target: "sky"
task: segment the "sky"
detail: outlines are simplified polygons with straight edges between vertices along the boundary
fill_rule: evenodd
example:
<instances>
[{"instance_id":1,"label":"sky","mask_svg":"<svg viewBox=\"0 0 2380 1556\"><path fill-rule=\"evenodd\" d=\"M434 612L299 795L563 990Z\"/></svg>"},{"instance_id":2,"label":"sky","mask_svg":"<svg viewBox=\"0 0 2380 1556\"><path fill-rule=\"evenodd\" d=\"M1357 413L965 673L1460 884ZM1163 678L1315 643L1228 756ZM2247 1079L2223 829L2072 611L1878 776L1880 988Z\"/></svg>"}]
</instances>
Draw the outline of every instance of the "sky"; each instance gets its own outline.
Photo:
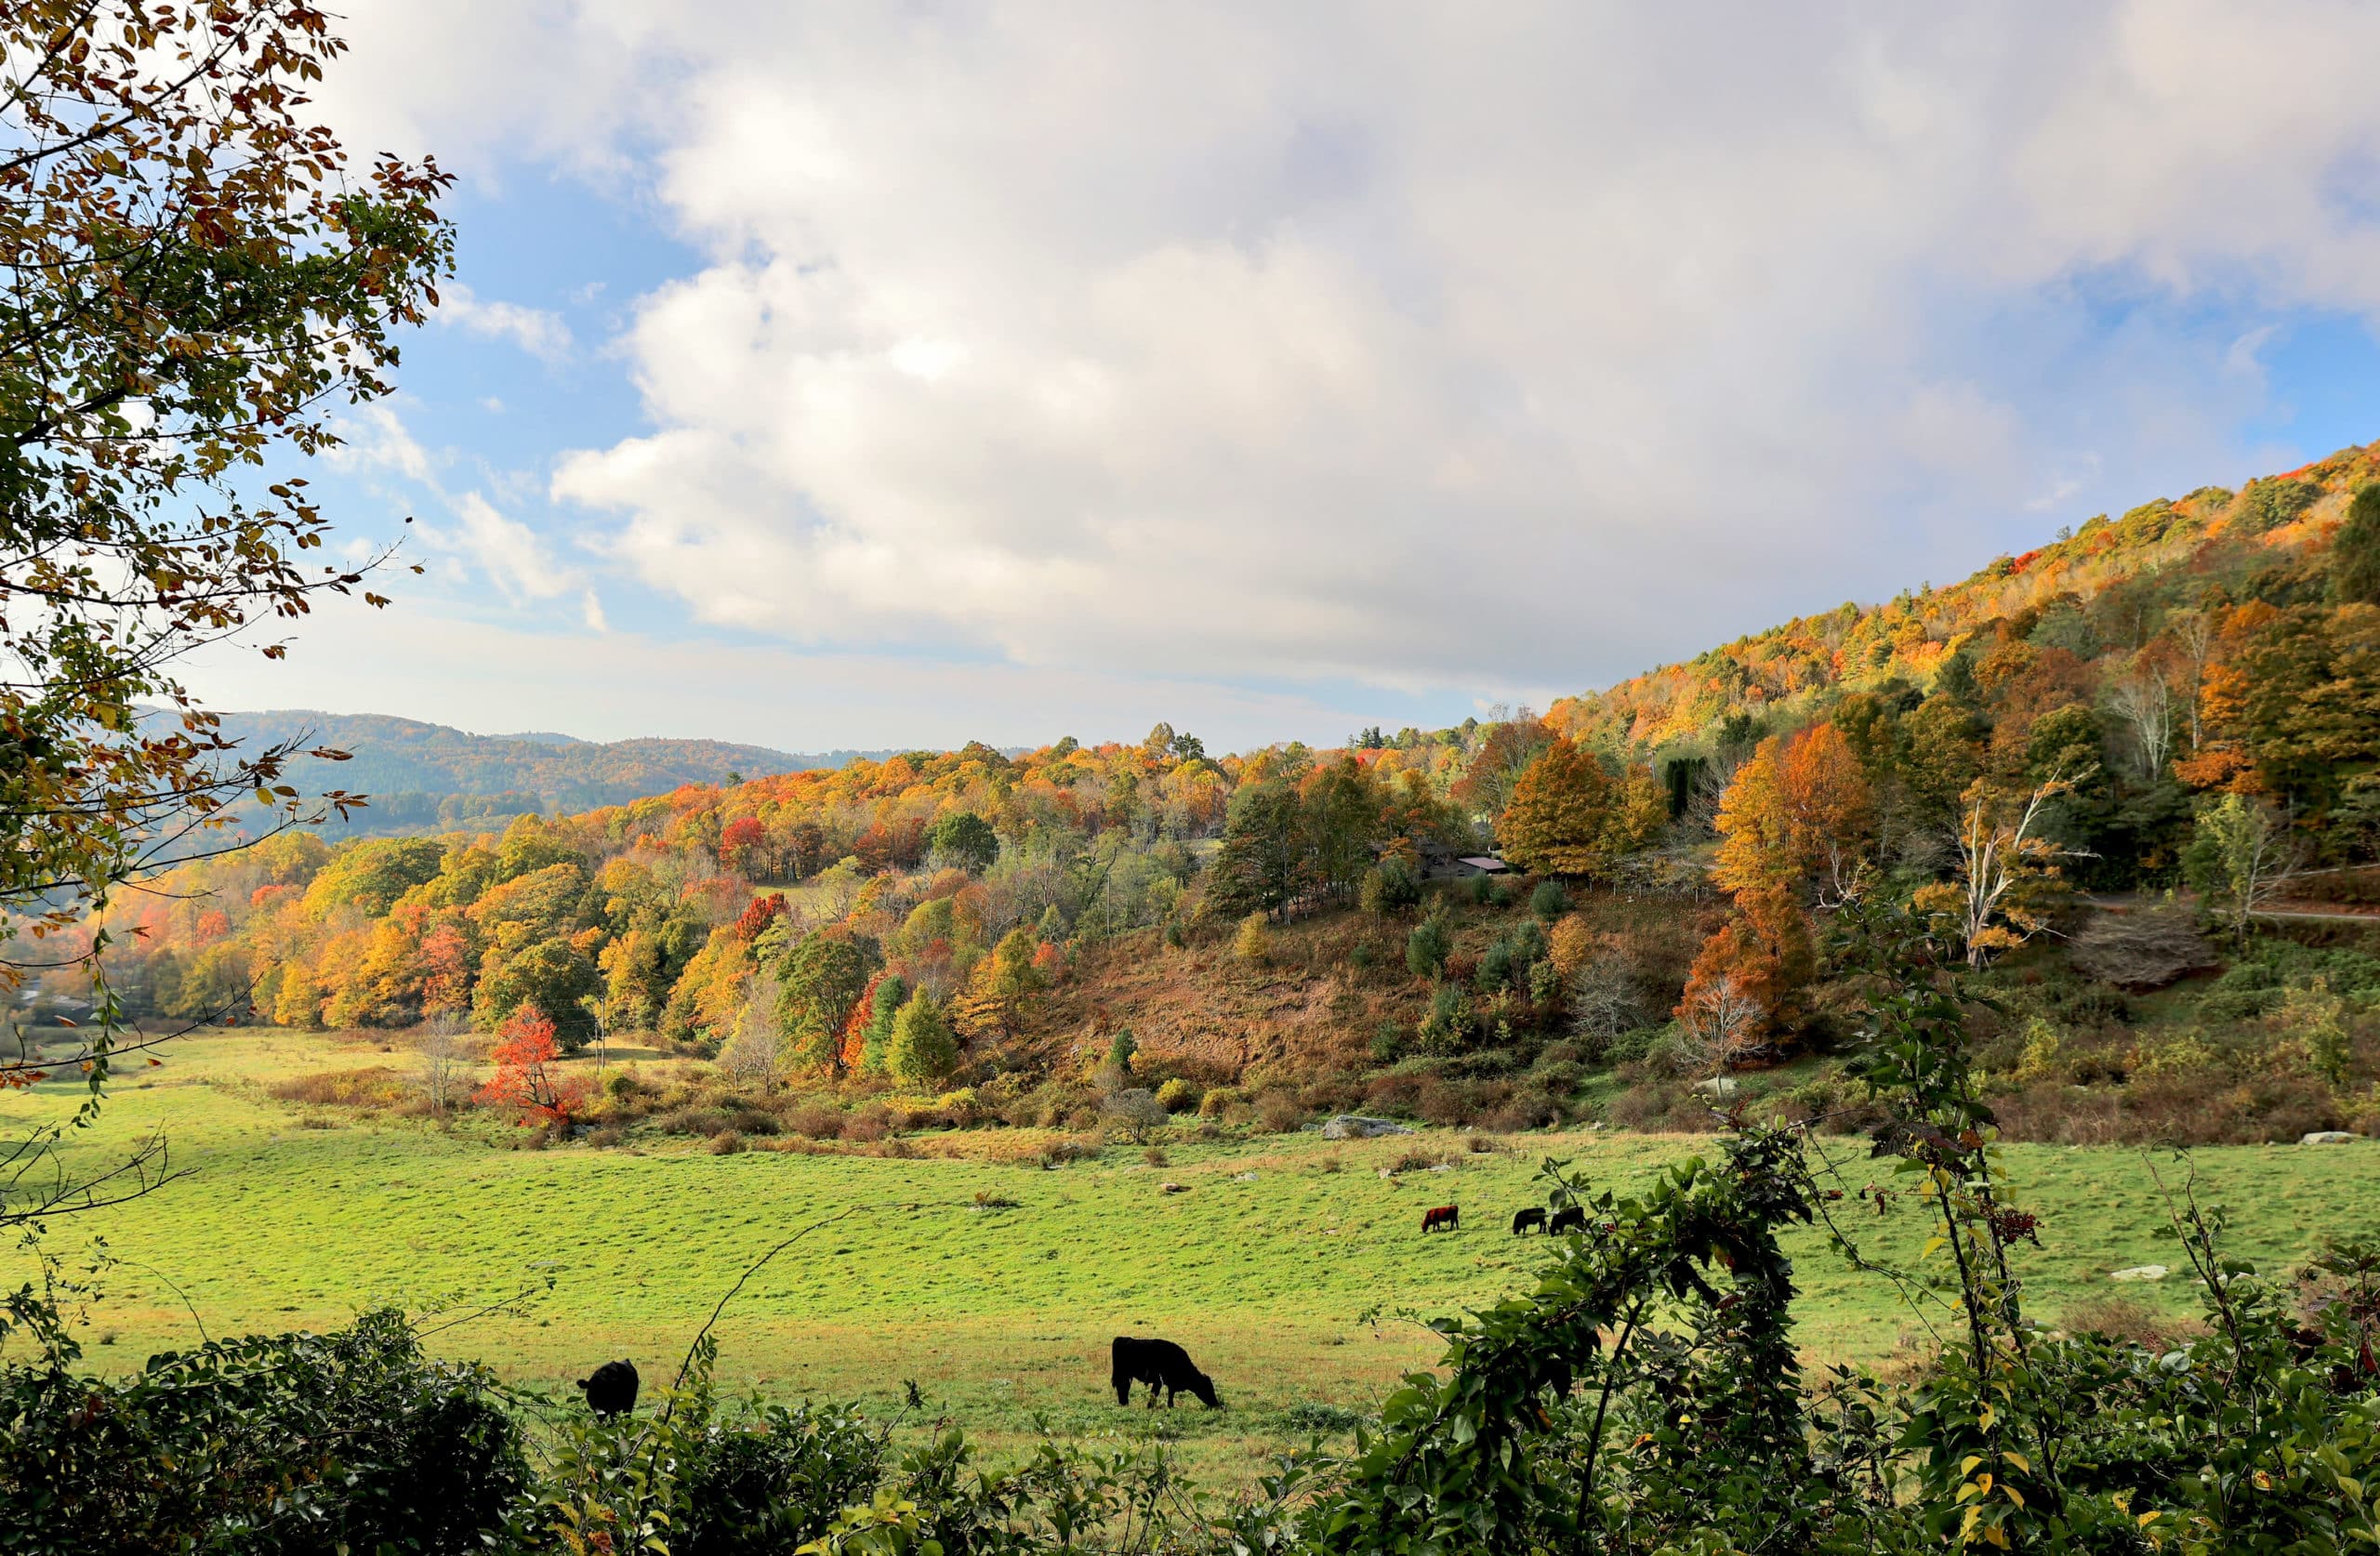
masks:
<instances>
[{"instance_id":1,"label":"sky","mask_svg":"<svg viewBox=\"0 0 2380 1556\"><path fill-rule=\"evenodd\" d=\"M191 683L216 706L396 713L483 731L716 737L800 750L1137 737L1161 719L1221 749L1455 722L1497 704L1541 705L1805 613L1956 577L2100 512L2278 470L2380 435L2379 7L2347 3L1893 5L879 4L723 0L346 0L348 52L314 103L355 152L431 155L457 178L458 273L434 323L406 343L395 397L345 415L344 445L311 474L356 552L395 537L424 574L393 575L386 612L335 603L300 626L283 662L244 646L198 664Z\"/></svg>"}]
</instances>

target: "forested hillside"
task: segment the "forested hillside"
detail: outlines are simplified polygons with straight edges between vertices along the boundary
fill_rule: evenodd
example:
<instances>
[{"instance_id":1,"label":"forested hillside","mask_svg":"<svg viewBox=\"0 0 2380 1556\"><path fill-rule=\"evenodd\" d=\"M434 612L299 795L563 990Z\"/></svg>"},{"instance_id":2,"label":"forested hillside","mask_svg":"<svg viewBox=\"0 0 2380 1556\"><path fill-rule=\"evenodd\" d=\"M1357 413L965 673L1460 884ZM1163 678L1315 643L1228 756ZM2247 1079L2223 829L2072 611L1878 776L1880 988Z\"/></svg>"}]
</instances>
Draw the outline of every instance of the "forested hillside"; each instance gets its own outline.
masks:
<instances>
[{"instance_id":1,"label":"forested hillside","mask_svg":"<svg viewBox=\"0 0 2380 1556\"><path fill-rule=\"evenodd\" d=\"M2371 1015L2380 965L2355 944L2306 945L2261 932L2281 901L2368 896L2380 802L2380 453L2355 448L2236 494L2210 488L2099 520L1953 586L1802 620L1537 714L1222 757L1162 724L1139 744L910 754L671 791L495 830L332 844L299 834L201 866L112 911L116 969L138 1009L186 1018L231 1008L290 1026L401 1027L443 1020L506 1032L530 1009L563 1046L626 1033L717 1057L723 1084L935 1094L957 1086L1022 1119L1089 1121L1131 1078L1172 1106L1286 1121L1350 1103L1516 1124L1595 1114L1639 1124L1694 1115L1697 1078L1748 1076L1821 1113L1844 1101L1830 1064L1845 985L1831 947L1835 915L1851 900L1910 902L2010 997L1986 1064L2015 1126L2049 1137L2073 1127L2072 1088L2123 1087L2104 1130L2148 1137L2187 1116L2208 1138L2261 1138L2373 1117ZM612 783L659 753L522 744L483 772L555 771ZM1459 879L1492 847L1512 874ZM2351 905L2313 937L2357 941Z\"/></svg>"},{"instance_id":2,"label":"forested hillside","mask_svg":"<svg viewBox=\"0 0 2380 1556\"><path fill-rule=\"evenodd\" d=\"M838 767L864 754L850 750L801 754L719 741L644 738L602 743L547 733L486 735L391 716L331 714L309 709L223 714L225 736L255 747L298 739L349 753L343 764L301 756L291 764L290 781L307 793L337 787L371 796L370 802L328 829L336 835L364 836L496 823L519 813L585 810L694 784L721 784L806 769Z\"/></svg>"}]
</instances>

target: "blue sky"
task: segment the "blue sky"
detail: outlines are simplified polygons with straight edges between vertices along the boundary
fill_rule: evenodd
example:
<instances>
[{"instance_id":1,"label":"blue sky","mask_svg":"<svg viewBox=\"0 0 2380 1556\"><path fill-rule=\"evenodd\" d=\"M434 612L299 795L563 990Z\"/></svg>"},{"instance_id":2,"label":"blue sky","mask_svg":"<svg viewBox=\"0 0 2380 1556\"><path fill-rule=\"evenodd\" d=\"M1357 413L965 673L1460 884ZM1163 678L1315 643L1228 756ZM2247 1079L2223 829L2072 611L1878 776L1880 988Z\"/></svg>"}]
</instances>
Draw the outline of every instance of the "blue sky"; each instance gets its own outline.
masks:
<instances>
[{"instance_id":1,"label":"blue sky","mask_svg":"<svg viewBox=\"0 0 2380 1556\"><path fill-rule=\"evenodd\" d=\"M389 612L332 608L302 626L286 662L219 653L192 678L218 705L393 712L488 731L715 736L799 749L1135 736L1160 718L1227 746L1423 723L1591 688L1801 612L1950 578L2100 511L2285 468L2380 434L2380 102L2360 79L2380 16L2337 5L2013 6L1941 18L1861 7L1197 7L646 5L640 0L359 0L320 111L359 148L435 154L458 175L459 288L317 481L358 547L411 527Z\"/></svg>"}]
</instances>

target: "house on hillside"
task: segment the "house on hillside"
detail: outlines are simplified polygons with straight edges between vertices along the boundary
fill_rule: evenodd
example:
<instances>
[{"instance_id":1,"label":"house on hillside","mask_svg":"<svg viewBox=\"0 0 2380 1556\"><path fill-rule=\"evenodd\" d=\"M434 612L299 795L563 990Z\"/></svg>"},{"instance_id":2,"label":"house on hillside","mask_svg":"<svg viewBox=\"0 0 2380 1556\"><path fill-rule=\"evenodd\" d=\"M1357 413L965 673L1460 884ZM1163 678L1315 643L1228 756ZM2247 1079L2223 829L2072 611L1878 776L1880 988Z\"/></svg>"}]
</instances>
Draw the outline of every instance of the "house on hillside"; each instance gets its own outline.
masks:
<instances>
[{"instance_id":1,"label":"house on hillside","mask_svg":"<svg viewBox=\"0 0 2380 1556\"><path fill-rule=\"evenodd\" d=\"M1444 844L1425 839L1419 848L1422 879L1427 880L1466 879L1485 876L1509 875L1511 869L1504 861L1490 854L1460 855Z\"/></svg>"}]
</instances>

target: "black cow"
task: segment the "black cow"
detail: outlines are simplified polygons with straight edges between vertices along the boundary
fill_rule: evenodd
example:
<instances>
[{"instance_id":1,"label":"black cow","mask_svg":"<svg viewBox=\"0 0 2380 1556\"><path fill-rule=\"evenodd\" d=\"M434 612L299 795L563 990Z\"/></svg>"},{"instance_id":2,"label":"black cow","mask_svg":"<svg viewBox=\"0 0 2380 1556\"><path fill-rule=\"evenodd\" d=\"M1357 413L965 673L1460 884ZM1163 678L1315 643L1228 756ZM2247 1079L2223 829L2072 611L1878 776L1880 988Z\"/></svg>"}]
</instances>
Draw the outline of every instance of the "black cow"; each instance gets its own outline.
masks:
<instances>
[{"instance_id":1,"label":"black cow","mask_svg":"<svg viewBox=\"0 0 2380 1556\"><path fill-rule=\"evenodd\" d=\"M1148 1407L1155 1408L1159 1389L1165 1391L1168 1409L1172 1408L1176 1391L1188 1391L1210 1409L1222 1409L1212 1380L1194 1365L1183 1347L1170 1340L1117 1336L1111 1345L1111 1380L1120 1405L1128 1405L1132 1384L1143 1382L1149 1384Z\"/></svg>"},{"instance_id":2,"label":"black cow","mask_svg":"<svg viewBox=\"0 0 2380 1556\"><path fill-rule=\"evenodd\" d=\"M1541 1207L1530 1207L1516 1212L1513 1220L1511 1230L1514 1235L1525 1234L1532 1226L1543 1231L1547 1224L1547 1211Z\"/></svg>"},{"instance_id":3,"label":"black cow","mask_svg":"<svg viewBox=\"0 0 2380 1556\"><path fill-rule=\"evenodd\" d=\"M1558 1234L1567 1231L1584 1232L1586 1223L1583 1208L1576 1206L1555 1211L1548 1226L1549 1234Z\"/></svg>"},{"instance_id":4,"label":"black cow","mask_svg":"<svg viewBox=\"0 0 2380 1556\"><path fill-rule=\"evenodd\" d=\"M640 1389L640 1377L631 1361L624 1359L602 1364L588 1378L576 1382L592 1412L599 1417L611 1417L633 1411Z\"/></svg>"}]
</instances>

